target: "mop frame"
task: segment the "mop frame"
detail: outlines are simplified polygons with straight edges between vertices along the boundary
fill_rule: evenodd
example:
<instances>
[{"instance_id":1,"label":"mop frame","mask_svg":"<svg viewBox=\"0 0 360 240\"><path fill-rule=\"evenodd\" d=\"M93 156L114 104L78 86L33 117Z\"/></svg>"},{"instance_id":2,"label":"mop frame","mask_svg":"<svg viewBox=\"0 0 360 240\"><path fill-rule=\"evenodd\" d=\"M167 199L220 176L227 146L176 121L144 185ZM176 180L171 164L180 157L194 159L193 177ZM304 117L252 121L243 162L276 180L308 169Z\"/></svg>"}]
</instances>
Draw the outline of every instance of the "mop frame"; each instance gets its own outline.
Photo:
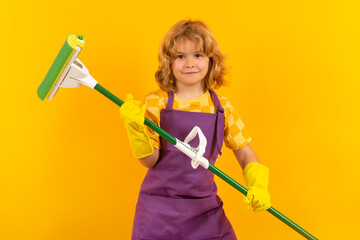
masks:
<instances>
[{"instance_id":1,"label":"mop frame","mask_svg":"<svg viewBox=\"0 0 360 240\"><path fill-rule=\"evenodd\" d=\"M63 47L60 51L48 73L38 89L38 95L42 101L45 99L50 100L53 98L60 87L65 88L75 88L84 85L96 90L103 95L116 104L121 107L123 103L123 101L104 88L90 75L88 70L77 57L84 45L82 37L76 36L78 41L80 42L76 47L73 42L68 43L70 37L74 37L76 35L69 35L69 36ZM195 126L183 142L172 136L147 118L145 116L144 124L156 132L172 144L191 159L191 165L195 170L199 165L209 170L232 186L246 196L248 191L247 189L210 163L207 159L202 156L205 150L206 143L206 139L203 135L200 128ZM270 207L267 211L293 229L307 239L318 239L313 236L274 208ZM193 148L188 144L197 134L199 137L199 145L197 148ZM73 51L69 51L69 44Z\"/></svg>"}]
</instances>

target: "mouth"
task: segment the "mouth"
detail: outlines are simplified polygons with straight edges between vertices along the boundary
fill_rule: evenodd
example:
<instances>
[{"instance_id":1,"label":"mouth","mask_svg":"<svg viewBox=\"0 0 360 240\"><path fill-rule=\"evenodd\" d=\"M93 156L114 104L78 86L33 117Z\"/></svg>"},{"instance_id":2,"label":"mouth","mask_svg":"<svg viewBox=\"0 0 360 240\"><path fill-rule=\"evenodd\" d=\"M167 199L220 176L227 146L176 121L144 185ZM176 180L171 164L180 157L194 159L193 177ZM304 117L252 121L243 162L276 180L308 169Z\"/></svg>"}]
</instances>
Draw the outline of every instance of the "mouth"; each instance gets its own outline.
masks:
<instances>
[{"instance_id":1,"label":"mouth","mask_svg":"<svg viewBox=\"0 0 360 240\"><path fill-rule=\"evenodd\" d=\"M199 73L197 72L185 72L182 74L186 74L189 75Z\"/></svg>"}]
</instances>

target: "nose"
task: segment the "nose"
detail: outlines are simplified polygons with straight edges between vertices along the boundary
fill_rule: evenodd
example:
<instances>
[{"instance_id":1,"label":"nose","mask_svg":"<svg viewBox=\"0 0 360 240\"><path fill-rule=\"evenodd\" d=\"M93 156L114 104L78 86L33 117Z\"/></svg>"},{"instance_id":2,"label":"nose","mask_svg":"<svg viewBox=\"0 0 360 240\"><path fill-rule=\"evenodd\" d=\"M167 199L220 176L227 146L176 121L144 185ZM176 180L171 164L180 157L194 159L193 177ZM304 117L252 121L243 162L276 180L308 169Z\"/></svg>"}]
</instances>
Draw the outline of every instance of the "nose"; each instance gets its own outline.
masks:
<instances>
[{"instance_id":1,"label":"nose","mask_svg":"<svg viewBox=\"0 0 360 240\"><path fill-rule=\"evenodd\" d=\"M188 68L194 68L195 66L194 59L190 57L191 58L188 58L186 59L186 63L185 67Z\"/></svg>"}]
</instances>

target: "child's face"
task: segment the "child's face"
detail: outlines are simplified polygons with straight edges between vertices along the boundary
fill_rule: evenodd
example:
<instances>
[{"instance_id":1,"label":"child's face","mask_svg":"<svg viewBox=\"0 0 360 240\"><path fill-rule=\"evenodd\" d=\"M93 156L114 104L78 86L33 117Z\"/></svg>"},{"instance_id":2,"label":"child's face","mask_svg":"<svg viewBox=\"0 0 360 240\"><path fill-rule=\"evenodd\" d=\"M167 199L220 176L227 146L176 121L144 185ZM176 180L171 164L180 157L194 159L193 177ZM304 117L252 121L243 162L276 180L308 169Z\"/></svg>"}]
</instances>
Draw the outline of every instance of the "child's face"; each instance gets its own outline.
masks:
<instances>
[{"instance_id":1,"label":"child's face","mask_svg":"<svg viewBox=\"0 0 360 240\"><path fill-rule=\"evenodd\" d=\"M178 43L177 50L177 54L175 59L172 65L172 70L174 75L176 79L176 85L178 88L185 85L188 87L191 86L202 87L203 89L204 84L203 80L206 75L208 71L209 65L209 57L203 53L199 51L198 44L194 41L184 38L182 38Z\"/></svg>"}]
</instances>

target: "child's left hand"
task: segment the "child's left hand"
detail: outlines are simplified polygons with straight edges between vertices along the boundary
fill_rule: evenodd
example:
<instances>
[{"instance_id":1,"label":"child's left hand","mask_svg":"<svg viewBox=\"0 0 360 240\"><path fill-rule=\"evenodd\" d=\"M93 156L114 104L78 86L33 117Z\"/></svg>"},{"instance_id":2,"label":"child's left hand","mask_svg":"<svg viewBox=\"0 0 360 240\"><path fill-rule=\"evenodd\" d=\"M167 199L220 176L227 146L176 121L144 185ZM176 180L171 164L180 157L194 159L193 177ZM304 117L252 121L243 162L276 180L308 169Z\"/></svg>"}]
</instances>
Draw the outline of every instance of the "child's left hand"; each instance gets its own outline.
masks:
<instances>
[{"instance_id":1,"label":"child's left hand","mask_svg":"<svg viewBox=\"0 0 360 240\"><path fill-rule=\"evenodd\" d=\"M243 172L244 179L249 189L247 194L244 198L245 203L248 204L248 210L251 206L253 209L253 211L258 212L266 210L271 207L270 195L267 189L268 187L269 169L263 165L257 162L250 162L245 168Z\"/></svg>"},{"instance_id":2,"label":"child's left hand","mask_svg":"<svg viewBox=\"0 0 360 240\"><path fill-rule=\"evenodd\" d=\"M260 188L252 187L254 188L249 189L247 194L244 198L245 203L248 204L248 209L252 208L254 210L253 211L257 212L264 211L271 207L270 199L270 195L267 191Z\"/></svg>"}]
</instances>

